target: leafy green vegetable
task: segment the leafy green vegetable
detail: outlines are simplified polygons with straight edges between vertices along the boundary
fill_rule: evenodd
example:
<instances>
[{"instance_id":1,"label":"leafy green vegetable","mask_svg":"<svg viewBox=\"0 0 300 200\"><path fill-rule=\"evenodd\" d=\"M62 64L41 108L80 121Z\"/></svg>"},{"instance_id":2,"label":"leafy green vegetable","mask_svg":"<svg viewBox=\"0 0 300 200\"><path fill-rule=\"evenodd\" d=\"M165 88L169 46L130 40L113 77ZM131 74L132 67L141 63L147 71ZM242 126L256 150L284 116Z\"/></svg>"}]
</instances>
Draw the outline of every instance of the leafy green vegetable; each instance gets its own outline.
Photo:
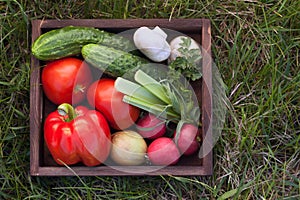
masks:
<instances>
[{"instance_id":1,"label":"leafy green vegetable","mask_svg":"<svg viewBox=\"0 0 300 200\"><path fill-rule=\"evenodd\" d=\"M166 95L166 91L164 87L157 81L147 74L142 71L143 70L138 70L135 74L134 79L140 84L144 87L154 95L167 104L169 104L171 103L170 98Z\"/></svg>"},{"instance_id":2,"label":"leafy green vegetable","mask_svg":"<svg viewBox=\"0 0 300 200\"><path fill-rule=\"evenodd\" d=\"M177 56L175 60L170 63L169 67L177 71L187 78L188 79L194 81L200 79L202 76L200 59L201 61L202 57L201 52L199 55L199 49L195 48L196 49L190 49L191 44L193 40L189 37L183 37L181 38L182 42L180 44L180 48L177 49L178 51L181 55Z\"/></svg>"},{"instance_id":3,"label":"leafy green vegetable","mask_svg":"<svg viewBox=\"0 0 300 200\"><path fill-rule=\"evenodd\" d=\"M155 115L168 120L171 121L178 122L180 119L180 115L172 110L172 106L171 104L167 105L163 104L154 104L150 102L141 100L141 99L136 98L133 96L125 95L123 99L124 102L130 104Z\"/></svg>"},{"instance_id":4,"label":"leafy green vegetable","mask_svg":"<svg viewBox=\"0 0 300 200\"><path fill-rule=\"evenodd\" d=\"M137 99L147 102L151 102L153 104L163 104L163 101L162 101L150 92L144 87L138 84L125 79L121 77L118 77L115 82L115 87L118 91L122 91L122 93L129 96L133 96Z\"/></svg>"},{"instance_id":5,"label":"leafy green vegetable","mask_svg":"<svg viewBox=\"0 0 300 200\"><path fill-rule=\"evenodd\" d=\"M191 86L189 86L188 82L185 78L180 75L180 73L171 69L165 74L162 72L161 74L168 75L164 77L160 77L160 82L152 78L153 74L150 75L139 69L136 72L134 78L137 83L118 77L116 81L115 88L121 93L125 94L123 101L127 103L135 106L152 113L156 115L159 115L167 120L178 122L180 121L197 125L199 124L200 111L197 100L196 96L193 94ZM155 74L156 77L159 74Z\"/></svg>"}]
</instances>

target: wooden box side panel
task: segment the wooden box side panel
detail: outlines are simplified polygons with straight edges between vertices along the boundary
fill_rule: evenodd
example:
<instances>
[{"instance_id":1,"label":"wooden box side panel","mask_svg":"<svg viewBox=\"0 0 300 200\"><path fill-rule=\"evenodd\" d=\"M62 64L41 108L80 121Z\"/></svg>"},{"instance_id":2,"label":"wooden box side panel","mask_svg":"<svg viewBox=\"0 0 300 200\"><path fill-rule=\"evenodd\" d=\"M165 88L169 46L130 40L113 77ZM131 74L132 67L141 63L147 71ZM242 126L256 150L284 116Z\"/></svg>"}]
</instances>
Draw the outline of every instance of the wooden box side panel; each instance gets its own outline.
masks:
<instances>
[{"instance_id":1,"label":"wooden box side panel","mask_svg":"<svg viewBox=\"0 0 300 200\"><path fill-rule=\"evenodd\" d=\"M69 169L66 167L40 167L39 175L44 176L73 176L77 175L82 176L154 176L163 175L186 176L193 176L191 175L200 176L206 176L210 175L204 167L186 166L169 166L158 169L158 166L147 166L147 168L145 171L145 166L120 166L117 168L113 168L109 166L86 167L84 166L74 166Z\"/></svg>"},{"instance_id":2,"label":"wooden box side panel","mask_svg":"<svg viewBox=\"0 0 300 200\"><path fill-rule=\"evenodd\" d=\"M30 87L30 172L32 175L36 175L39 173L41 145L40 146L41 138L41 132L42 110L43 105L42 97L42 93L40 83L40 61L33 56L31 56L31 64ZM32 44L38 36L41 35L40 22L39 20L32 22Z\"/></svg>"},{"instance_id":3,"label":"wooden box side panel","mask_svg":"<svg viewBox=\"0 0 300 200\"><path fill-rule=\"evenodd\" d=\"M103 29L118 30L118 32L143 26L154 27L158 25L165 28L170 29L174 29L180 32L188 33L189 32L197 32L197 30L201 30L202 28L203 19L175 19L171 20L167 19L129 19L125 20L121 19L77 19L75 20L72 19L68 20L34 20L39 21L41 29L47 29L60 28L71 25L82 26L86 26L99 28Z\"/></svg>"},{"instance_id":4,"label":"wooden box side panel","mask_svg":"<svg viewBox=\"0 0 300 200\"><path fill-rule=\"evenodd\" d=\"M209 20L203 19L202 38L202 54L203 58L202 63L203 69L202 92L202 135L203 133L202 151L200 151L201 156L203 156L203 161L206 171L206 175L212 175L213 170L213 156L212 151L213 147L212 140L213 142L212 133L212 122L213 118L212 101L212 91L213 93L212 87L212 68L211 45L211 25Z\"/></svg>"}]
</instances>

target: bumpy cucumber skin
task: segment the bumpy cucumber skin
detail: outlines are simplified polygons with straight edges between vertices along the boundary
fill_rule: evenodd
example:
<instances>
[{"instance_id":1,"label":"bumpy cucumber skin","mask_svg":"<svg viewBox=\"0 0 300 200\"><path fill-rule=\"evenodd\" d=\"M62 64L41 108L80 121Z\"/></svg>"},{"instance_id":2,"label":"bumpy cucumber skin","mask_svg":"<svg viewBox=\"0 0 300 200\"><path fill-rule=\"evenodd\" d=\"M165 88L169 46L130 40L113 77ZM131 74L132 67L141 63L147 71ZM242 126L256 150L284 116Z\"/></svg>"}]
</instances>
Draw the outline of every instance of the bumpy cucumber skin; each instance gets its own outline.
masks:
<instances>
[{"instance_id":1,"label":"bumpy cucumber skin","mask_svg":"<svg viewBox=\"0 0 300 200\"><path fill-rule=\"evenodd\" d=\"M31 49L32 53L37 59L44 60L53 60L74 55L80 54L82 46L91 43L96 43L109 46L126 51L131 51L136 49L132 41L124 37L91 27L67 26L62 28L52 30L43 34L36 39L33 44Z\"/></svg>"},{"instance_id":2,"label":"bumpy cucumber skin","mask_svg":"<svg viewBox=\"0 0 300 200\"><path fill-rule=\"evenodd\" d=\"M84 59L93 66L103 71L107 74L114 77L119 77L130 71L132 72L133 69L137 69L140 66L149 62L145 59L127 52L113 48L102 45L96 44L88 44L84 46L83 45L81 53Z\"/></svg>"}]
</instances>

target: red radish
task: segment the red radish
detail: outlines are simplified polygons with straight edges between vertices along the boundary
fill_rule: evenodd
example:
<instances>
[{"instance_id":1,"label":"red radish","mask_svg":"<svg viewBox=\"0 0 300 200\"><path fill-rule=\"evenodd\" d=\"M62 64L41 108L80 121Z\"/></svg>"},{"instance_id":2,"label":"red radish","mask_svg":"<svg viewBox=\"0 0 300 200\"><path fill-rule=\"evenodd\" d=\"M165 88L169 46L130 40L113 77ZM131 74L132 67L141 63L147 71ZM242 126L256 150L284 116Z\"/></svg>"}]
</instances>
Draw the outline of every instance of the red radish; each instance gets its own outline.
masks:
<instances>
[{"instance_id":1,"label":"red radish","mask_svg":"<svg viewBox=\"0 0 300 200\"><path fill-rule=\"evenodd\" d=\"M171 138L165 137L161 137L156 139L148 146L148 149L147 154L151 163L155 165L162 165L166 166L169 165L173 165L177 163L179 159L180 155L180 153L174 142Z\"/></svg>"},{"instance_id":2,"label":"red radish","mask_svg":"<svg viewBox=\"0 0 300 200\"><path fill-rule=\"evenodd\" d=\"M200 145L198 139L199 141L200 133L198 127L192 124L184 124L181 129L179 137L177 141L177 146L181 154L186 155L190 155L194 153L199 149ZM174 138L175 139L176 137L176 133L175 131Z\"/></svg>"},{"instance_id":3,"label":"red radish","mask_svg":"<svg viewBox=\"0 0 300 200\"><path fill-rule=\"evenodd\" d=\"M161 137L165 134L166 130L166 125L164 121L158 118L155 115L148 113L140 119L137 123L136 129L137 127L137 132L145 138L151 139L155 139Z\"/></svg>"}]
</instances>

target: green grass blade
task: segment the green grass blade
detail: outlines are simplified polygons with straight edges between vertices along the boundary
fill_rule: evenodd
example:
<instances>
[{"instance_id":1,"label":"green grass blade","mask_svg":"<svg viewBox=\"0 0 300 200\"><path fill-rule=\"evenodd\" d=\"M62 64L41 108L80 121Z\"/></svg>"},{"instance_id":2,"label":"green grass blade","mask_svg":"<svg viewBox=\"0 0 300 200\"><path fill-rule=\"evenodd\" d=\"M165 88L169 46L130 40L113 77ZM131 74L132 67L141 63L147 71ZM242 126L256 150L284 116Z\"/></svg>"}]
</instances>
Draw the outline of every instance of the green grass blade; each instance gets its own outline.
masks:
<instances>
[{"instance_id":1,"label":"green grass blade","mask_svg":"<svg viewBox=\"0 0 300 200\"><path fill-rule=\"evenodd\" d=\"M224 200L229 199L229 198L234 196L238 191L238 189L234 188L236 189L233 189L224 193L224 194L220 196L217 200Z\"/></svg>"}]
</instances>

